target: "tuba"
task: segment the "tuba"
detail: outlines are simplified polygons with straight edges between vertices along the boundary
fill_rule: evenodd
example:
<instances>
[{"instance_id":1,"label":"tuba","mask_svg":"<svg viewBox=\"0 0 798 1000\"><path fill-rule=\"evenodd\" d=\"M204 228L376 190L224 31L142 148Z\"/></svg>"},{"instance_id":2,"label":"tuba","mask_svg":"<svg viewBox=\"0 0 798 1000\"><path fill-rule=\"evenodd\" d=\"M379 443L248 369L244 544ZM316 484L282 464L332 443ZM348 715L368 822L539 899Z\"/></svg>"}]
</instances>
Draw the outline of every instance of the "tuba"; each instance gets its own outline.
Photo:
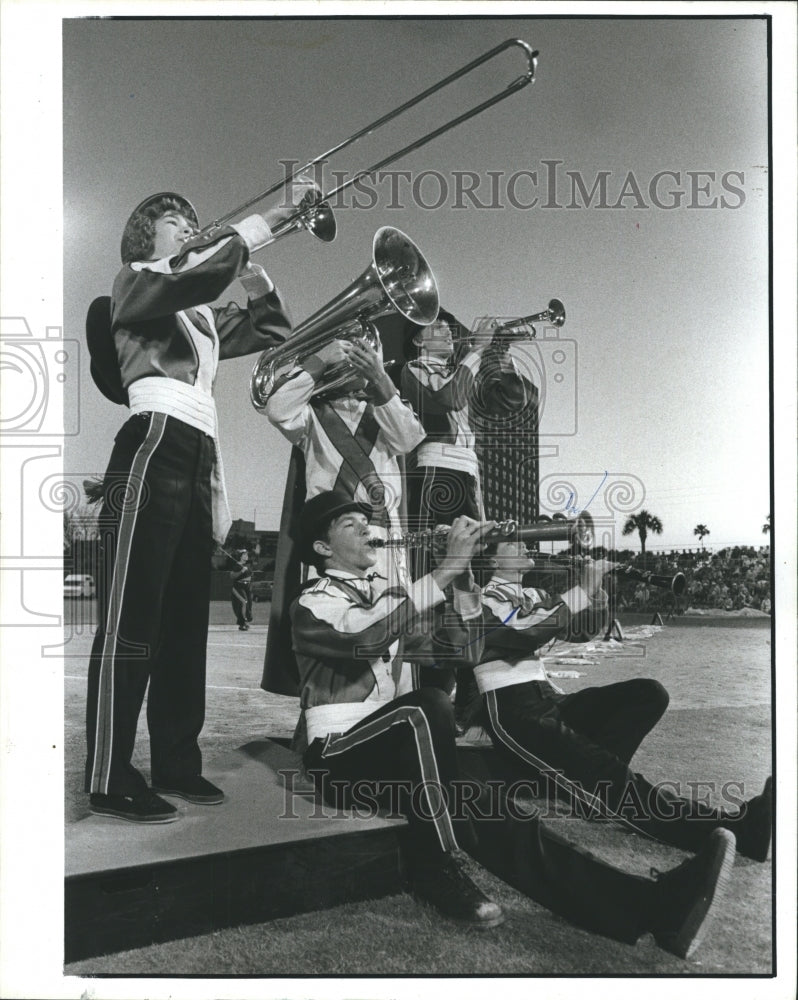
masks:
<instances>
[{"instance_id":1,"label":"tuba","mask_svg":"<svg viewBox=\"0 0 798 1000\"><path fill-rule=\"evenodd\" d=\"M285 342L263 353L255 365L251 376L250 391L252 403L259 412L263 412L281 374L336 339L364 340L376 349L379 344L379 334L372 320L396 312L421 327L433 322L438 315L439 299L436 281L426 260L412 240L399 230L391 227L381 227L374 236L371 263L360 276L324 306L298 326ZM327 369L314 392L314 397L341 395L363 385L363 380L350 365L343 363Z\"/></svg>"}]
</instances>

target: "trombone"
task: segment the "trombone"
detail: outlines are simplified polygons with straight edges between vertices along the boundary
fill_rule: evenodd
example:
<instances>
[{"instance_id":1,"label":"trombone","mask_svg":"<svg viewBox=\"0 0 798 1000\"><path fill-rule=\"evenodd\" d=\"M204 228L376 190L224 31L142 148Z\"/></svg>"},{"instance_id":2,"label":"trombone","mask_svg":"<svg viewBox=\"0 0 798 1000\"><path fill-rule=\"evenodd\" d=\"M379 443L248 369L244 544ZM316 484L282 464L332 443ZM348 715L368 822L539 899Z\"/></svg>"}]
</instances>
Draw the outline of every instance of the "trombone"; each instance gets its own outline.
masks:
<instances>
[{"instance_id":1,"label":"trombone","mask_svg":"<svg viewBox=\"0 0 798 1000\"><path fill-rule=\"evenodd\" d=\"M335 220L329 202L358 181L368 177L491 107L534 82L538 53L521 39L508 39L422 92L359 130L330 149L290 172L282 179L212 222L198 233L197 237L205 237L230 222L238 215L290 183L294 178L371 134L403 113L512 47L521 49L526 61L526 71L492 96L370 166L356 173L333 190L325 192L318 188L297 207L297 211L280 225L273 234L275 240L299 229L305 229L324 242L334 240L336 229Z\"/></svg>"}]
</instances>

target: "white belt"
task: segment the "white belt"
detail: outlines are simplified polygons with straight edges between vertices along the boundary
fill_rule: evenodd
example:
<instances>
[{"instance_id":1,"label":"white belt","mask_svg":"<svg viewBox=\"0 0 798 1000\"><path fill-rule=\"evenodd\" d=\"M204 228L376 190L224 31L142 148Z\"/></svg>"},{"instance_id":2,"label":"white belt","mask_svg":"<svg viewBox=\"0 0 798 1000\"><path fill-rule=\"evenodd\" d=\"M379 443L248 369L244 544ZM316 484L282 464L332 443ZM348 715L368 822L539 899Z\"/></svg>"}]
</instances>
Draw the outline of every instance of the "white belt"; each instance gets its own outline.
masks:
<instances>
[{"instance_id":1,"label":"white belt","mask_svg":"<svg viewBox=\"0 0 798 1000\"><path fill-rule=\"evenodd\" d=\"M547 681L547 676L542 661L534 658L520 661L514 665L504 660L492 661L478 665L473 669L478 688L481 694L497 689L530 681Z\"/></svg>"},{"instance_id":2,"label":"white belt","mask_svg":"<svg viewBox=\"0 0 798 1000\"><path fill-rule=\"evenodd\" d=\"M166 377L153 376L137 380L128 387L130 409L133 414L152 411L167 414L203 432L213 439L215 459L211 474L211 493L214 539L223 545L232 524L227 498L222 461L218 437L218 422L214 398L197 386Z\"/></svg>"},{"instance_id":3,"label":"white belt","mask_svg":"<svg viewBox=\"0 0 798 1000\"><path fill-rule=\"evenodd\" d=\"M426 441L419 446L417 450L416 460L419 467L425 467L429 466L453 469L465 472L477 479L479 478L479 468L478 461L475 451L467 446Z\"/></svg>"},{"instance_id":4,"label":"white belt","mask_svg":"<svg viewBox=\"0 0 798 1000\"><path fill-rule=\"evenodd\" d=\"M323 738L332 733L340 734L345 732L388 702L371 701L352 703L337 703L327 704L305 709L305 717L308 742L312 742L315 738Z\"/></svg>"}]
</instances>

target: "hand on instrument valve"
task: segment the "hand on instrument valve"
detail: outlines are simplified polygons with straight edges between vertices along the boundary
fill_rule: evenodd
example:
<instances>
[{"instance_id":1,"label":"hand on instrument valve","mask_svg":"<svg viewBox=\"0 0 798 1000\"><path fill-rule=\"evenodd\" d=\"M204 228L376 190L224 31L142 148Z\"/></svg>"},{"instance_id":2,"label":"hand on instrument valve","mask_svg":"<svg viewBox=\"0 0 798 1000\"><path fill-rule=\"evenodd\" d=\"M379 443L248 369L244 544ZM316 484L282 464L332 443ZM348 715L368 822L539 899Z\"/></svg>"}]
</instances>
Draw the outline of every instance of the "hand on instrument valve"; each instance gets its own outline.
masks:
<instances>
[{"instance_id":1,"label":"hand on instrument valve","mask_svg":"<svg viewBox=\"0 0 798 1000\"><path fill-rule=\"evenodd\" d=\"M585 556L578 566L578 578L580 584L590 597L595 596L602 588L603 577L615 569L615 563L602 559L595 560Z\"/></svg>"},{"instance_id":2,"label":"hand on instrument valve","mask_svg":"<svg viewBox=\"0 0 798 1000\"><path fill-rule=\"evenodd\" d=\"M480 351L484 350L492 343L496 329L499 325L497 319L490 317L482 317L476 324L469 337L472 345L472 349Z\"/></svg>"},{"instance_id":3,"label":"hand on instrument valve","mask_svg":"<svg viewBox=\"0 0 798 1000\"><path fill-rule=\"evenodd\" d=\"M484 548L484 536L496 525L496 521L478 522L464 515L454 519L447 537L446 553L433 571L433 577L440 588L444 589L449 583L456 582L459 589L468 590L473 579L470 566L471 559Z\"/></svg>"},{"instance_id":4,"label":"hand on instrument valve","mask_svg":"<svg viewBox=\"0 0 798 1000\"><path fill-rule=\"evenodd\" d=\"M299 207L305 207L317 199L318 187L311 178L305 175L299 175L293 179L286 192L286 196L280 205L267 209L263 214L264 219L272 230L276 229L280 224L295 216Z\"/></svg>"},{"instance_id":5,"label":"hand on instrument valve","mask_svg":"<svg viewBox=\"0 0 798 1000\"><path fill-rule=\"evenodd\" d=\"M338 365L348 360L349 350L351 346L350 342L335 339L331 341L313 354L322 364L326 368Z\"/></svg>"},{"instance_id":6,"label":"hand on instrument valve","mask_svg":"<svg viewBox=\"0 0 798 1000\"><path fill-rule=\"evenodd\" d=\"M385 371L380 355L365 341L356 340L348 343L347 361L366 381L371 390L371 394L377 403L387 402L395 393L395 386Z\"/></svg>"}]
</instances>

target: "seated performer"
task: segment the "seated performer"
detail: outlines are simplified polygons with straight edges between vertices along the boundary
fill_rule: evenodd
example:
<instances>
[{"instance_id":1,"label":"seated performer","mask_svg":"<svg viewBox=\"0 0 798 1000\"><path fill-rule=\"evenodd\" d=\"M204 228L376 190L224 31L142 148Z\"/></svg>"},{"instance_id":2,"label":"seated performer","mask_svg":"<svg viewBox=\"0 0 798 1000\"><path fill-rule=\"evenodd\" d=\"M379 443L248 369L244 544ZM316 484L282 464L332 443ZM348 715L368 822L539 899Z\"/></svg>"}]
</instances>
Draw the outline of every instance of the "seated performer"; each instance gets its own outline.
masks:
<instances>
[{"instance_id":1,"label":"seated performer","mask_svg":"<svg viewBox=\"0 0 798 1000\"><path fill-rule=\"evenodd\" d=\"M176 808L155 791L206 804L220 803L224 794L203 777L198 737L204 722L206 652L213 539L222 544L230 525L218 448L217 419L212 392L218 361L260 351L283 341L291 328L282 300L263 269L250 263L250 253L271 241L271 227L296 211L288 206L247 217L208 236L193 238L199 221L192 205L180 195L162 192L138 204L124 228L121 250L123 264L104 309L104 325L92 327L92 371L101 390L116 402L129 404L131 415L118 434L103 483L101 572L98 599L99 626L92 649L88 676L86 785L92 813L140 822L165 822L179 818ZM139 714L149 682L147 715L150 737L153 790L131 762ZM246 310L233 303L221 309L208 306L239 276L250 297ZM310 181L295 180L291 195L296 205L311 191ZM89 315L94 325L98 315L95 302Z\"/></svg>"},{"instance_id":2,"label":"seated performer","mask_svg":"<svg viewBox=\"0 0 798 1000\"><path fill-rule=\"evenodd\" d=\"M629 875L576 848L546 828L537 815L522 815L510 808L500 789L459 781L452 705L446 694L432 687L406 693L405 656L436 664L453 655L472 664L480 646L478 602L468 564L490 525L458 517L449 532L446 554L428 579L389 589L368 579L377 557L370 541L372 509L336 492L324 492L305 503L297 531L304 559L315 564L320 574L292 604L293 636L301 678L301 719L305 766L319 793L337 808L348 808L360 794L406 817L402 840L403 865L415 896L449 918L480 928L494 927L504 919L500 906L489 900L463 871L461 849L467 850L483 865L542 904L587 928L631 943L650 931L661 946L685 958L695 950L722 895L734 857L734 837L726 830L716 830L701 854L654 881ZM451 584L451 604L443 595Z\"/></svg>"},{"instance_id":3,"label":"seated performer","mask_svg":"<svg viewBox=\"0 0 798 1000\"><path fill-rule=\"evenodd\" d=\"M642 741L660 719L668 704L668 693L656 680L638 679L585 689L566 696L551 685L537 650L556 637L568 638L570 629L596 634L607 598L600 584L610 563L586 561L582 579L589 579L589 603L574 605L571 591L560 596L522 585L522 577L535 564L522 541L505 541L488 545L480 561L490 579L482 591L486 630L481 662L474 670L480 696L471 718L485 727L498 753L516 770L519 765L580 804L587 815L619 819L630 827L687 850L697 850L719 826L735 833L739 854L761 861L767 858L772 828L771 779L766 782L765 791L732 813L672 794L668 788L657 788L629 765ZM589 628L590 613L595 613L595 625Z\"/></svg>"}]
</instances>

